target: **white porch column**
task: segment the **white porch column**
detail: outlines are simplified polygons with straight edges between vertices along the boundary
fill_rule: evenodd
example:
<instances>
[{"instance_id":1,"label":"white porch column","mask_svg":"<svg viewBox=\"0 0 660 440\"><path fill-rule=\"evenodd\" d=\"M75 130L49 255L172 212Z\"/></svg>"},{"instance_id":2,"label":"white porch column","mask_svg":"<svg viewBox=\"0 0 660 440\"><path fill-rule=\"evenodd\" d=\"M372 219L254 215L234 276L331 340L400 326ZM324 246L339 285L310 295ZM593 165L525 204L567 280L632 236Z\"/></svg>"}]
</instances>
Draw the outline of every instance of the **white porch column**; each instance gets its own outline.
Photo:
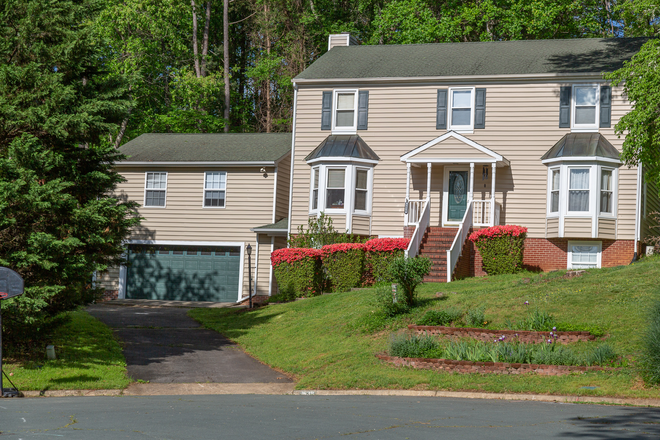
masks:
<instances>
[{"instance_id":1,"label":"white porch column","mask_svg":"<svg viewBox=\"0 0 660 440\"><path fill-rule=\"evenodd\" d=\"M491 195L491 209L490 218L491 216L490 225L494 227L495 215L495 191L496 169L496 164L494 161L491 165L492 170Z\"/></svg>"},{"instance_id":2,"label":"white porch column","mask_svg":"<svg viewBox=\"0 0 660 440\"><path fill-rule=\"evenodd\" d=\"M470 163L470 177L469 188L468 201L472 201L473 200L474 180L474 168L475 164L474 163Z\"/></svg>"},{"instance_id":3,"label":"white porch column","mask_svg":"<svg viewBox=\"0 0 660 440\"><path fill-rule=\"evenodd\" d=\"M410 196L410 191L411 169L411 163L407 162L407 169L406 192L406 196L405 200L406 208L404 214L404 226L408 226L408 222L410 206L409 204Z\"/></svg>"},{"instance_id":4,"label":"white porch column","mask_svg":"<svg viewBox=\"0 0 660 440\"><path fill-rule=\"evenodd\" d=\"M427 163L427 190L426 194L427 200L430 200L431 184L431 177L432 165L431 163Z\"/></svg>"}]
</instances>

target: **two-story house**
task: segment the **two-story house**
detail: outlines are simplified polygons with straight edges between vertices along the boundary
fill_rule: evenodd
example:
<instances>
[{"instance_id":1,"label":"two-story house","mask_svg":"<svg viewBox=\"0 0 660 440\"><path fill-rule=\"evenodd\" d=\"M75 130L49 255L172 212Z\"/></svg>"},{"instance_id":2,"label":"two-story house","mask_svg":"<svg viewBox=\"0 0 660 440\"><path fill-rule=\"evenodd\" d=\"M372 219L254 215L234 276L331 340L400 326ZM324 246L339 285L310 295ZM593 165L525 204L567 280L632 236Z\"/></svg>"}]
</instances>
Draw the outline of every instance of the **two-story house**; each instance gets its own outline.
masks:
<instances>
[{"instance_id":1,"label":"two-story house","mask_svg":"<svg viewBox=\"0 0 660 440\"><path fill-rule=\"evenodd\" d=\"M440 281L480 273L480 258L465 237L473 229L499 224L514 224L528 227L524 264L543 270L615 266L629 263L640 249L640 240L647 232L646 214L658 207L657 190L646 185L641 168L624 166L619 157L623 140L615 135L613 126L631 108L619 87L611 87L602 74L619 68L637 52L646 39L586 39L368 46L357 45L348 34L330 36L330 50L293 80L295 86L291 196L288 216L290 233L321 212L331 216L336 227L367 236L412 236L408 255L427 254L435 261L435 272L429 280Z\"/></svg>"}]
</instances>

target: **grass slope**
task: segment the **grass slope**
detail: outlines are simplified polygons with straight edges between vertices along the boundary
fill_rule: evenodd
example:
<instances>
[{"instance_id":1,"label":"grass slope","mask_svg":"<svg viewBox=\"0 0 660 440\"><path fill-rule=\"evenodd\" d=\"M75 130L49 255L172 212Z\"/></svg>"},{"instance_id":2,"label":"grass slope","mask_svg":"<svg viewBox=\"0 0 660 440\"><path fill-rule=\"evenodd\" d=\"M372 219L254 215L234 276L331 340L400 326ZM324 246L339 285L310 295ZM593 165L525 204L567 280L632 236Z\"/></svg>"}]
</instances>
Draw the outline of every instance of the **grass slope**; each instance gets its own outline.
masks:
<instances>
[{"instance_id":1,"label":"grass slope","mask_svg":"<svg viewBox=\"0 0 660 440\"><path fill-rule=\"evenodd\" d=\"M4 364L4 372L11 374L10 379L21 391L36 390L77 389L112 389L125 388L130 382L126 374L126 363L119 344L113 335L112 330L83 310L71 313L72 320L57 332L52 342L55 347L57 360L45 360L45 346L43 350L43 359L38 361L12 362ZM5 378L4 386L10 388L10 384Z\"/></svg>"},{"instance_id":2,"label":"grass slope","mask_svg":"<svg viewBox=\"0 0 660 440\"><path fill-rule=\"evenodd\" d=\"M464 390L498 392L567 394L642 397L660 397L659 388L644 388L633 365L639 349L641 332L645 329L646 312L652 300L660 291L657 281L660 277L660 259L652 258L627 266L589 271L581 277L565 279L563 271L547 274L521 274L468 279L447 284L426 284L419 287L420 305L407 315L388 320L380 316L374 302L374 289L327 295L286 304L277 304L250 311L239 311L228 309L192 309L189 314L207 327L216 330L243 346L246 351L258 359L297 378L298 388L317 389L423 389ZM389 334L415 321L430 309L440 309L449 306L464 308L484 305L490 328L503 328L506 318L515 321L526 316L533 307L548 311L560 321L600 326L610 335L607 340L623 358L623 368L616 372L593 372L560 377L546 377L534 375L463 375L393 367L376 359L373 354L386 351ZM594 390L582 389L586 386L599 387ZM444 292L441 298L435 296L438 291Z\"/></svg>"}]
</instances>

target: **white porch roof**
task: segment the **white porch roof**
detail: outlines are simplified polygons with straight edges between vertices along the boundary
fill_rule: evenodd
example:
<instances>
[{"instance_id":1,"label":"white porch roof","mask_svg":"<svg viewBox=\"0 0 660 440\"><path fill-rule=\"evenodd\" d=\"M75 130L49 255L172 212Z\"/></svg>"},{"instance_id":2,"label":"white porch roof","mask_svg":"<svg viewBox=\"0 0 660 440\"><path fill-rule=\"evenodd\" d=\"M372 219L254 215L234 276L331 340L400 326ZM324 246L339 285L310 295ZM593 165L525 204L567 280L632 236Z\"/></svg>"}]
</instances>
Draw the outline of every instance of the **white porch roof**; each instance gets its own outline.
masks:
<instances>
[{"instance_id":1,"label":"white porch roof","mask_svg":"<svg viewBox=\"0 0 660 440\"><path fill-rule=\"evenodd\" d=\"M444 164L453 163L477 163L482 164L487 163L496 164L497 167L509 166L510 162L501 155L453 131L450 131L445 134L430 141L420 146L401 156L400 161L408 163L440 163Z\"/></svg>"}]
</instances>

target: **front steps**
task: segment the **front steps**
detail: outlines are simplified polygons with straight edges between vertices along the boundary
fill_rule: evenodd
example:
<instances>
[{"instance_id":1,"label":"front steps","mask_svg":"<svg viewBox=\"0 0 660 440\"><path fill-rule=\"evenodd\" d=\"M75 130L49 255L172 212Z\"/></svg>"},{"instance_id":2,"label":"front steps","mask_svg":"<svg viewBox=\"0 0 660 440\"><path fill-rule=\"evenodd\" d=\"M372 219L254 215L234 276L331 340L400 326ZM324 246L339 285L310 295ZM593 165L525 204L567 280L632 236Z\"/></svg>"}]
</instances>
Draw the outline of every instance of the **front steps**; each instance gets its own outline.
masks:
<instances>
[{"instance_id":1,"label":"front steps","mask_svg":"<svg viewBox=\"0 0 660 440\"><path fill-rule=\"evenodd\" d=\"M458 230L457 228L429 227L424 235L420 249L419 255L425 256L431 260L433 264L429 275L424 278L424 282L447 282L447 265L446 252L450 249Z\"/></svg>"}]
</instances>

